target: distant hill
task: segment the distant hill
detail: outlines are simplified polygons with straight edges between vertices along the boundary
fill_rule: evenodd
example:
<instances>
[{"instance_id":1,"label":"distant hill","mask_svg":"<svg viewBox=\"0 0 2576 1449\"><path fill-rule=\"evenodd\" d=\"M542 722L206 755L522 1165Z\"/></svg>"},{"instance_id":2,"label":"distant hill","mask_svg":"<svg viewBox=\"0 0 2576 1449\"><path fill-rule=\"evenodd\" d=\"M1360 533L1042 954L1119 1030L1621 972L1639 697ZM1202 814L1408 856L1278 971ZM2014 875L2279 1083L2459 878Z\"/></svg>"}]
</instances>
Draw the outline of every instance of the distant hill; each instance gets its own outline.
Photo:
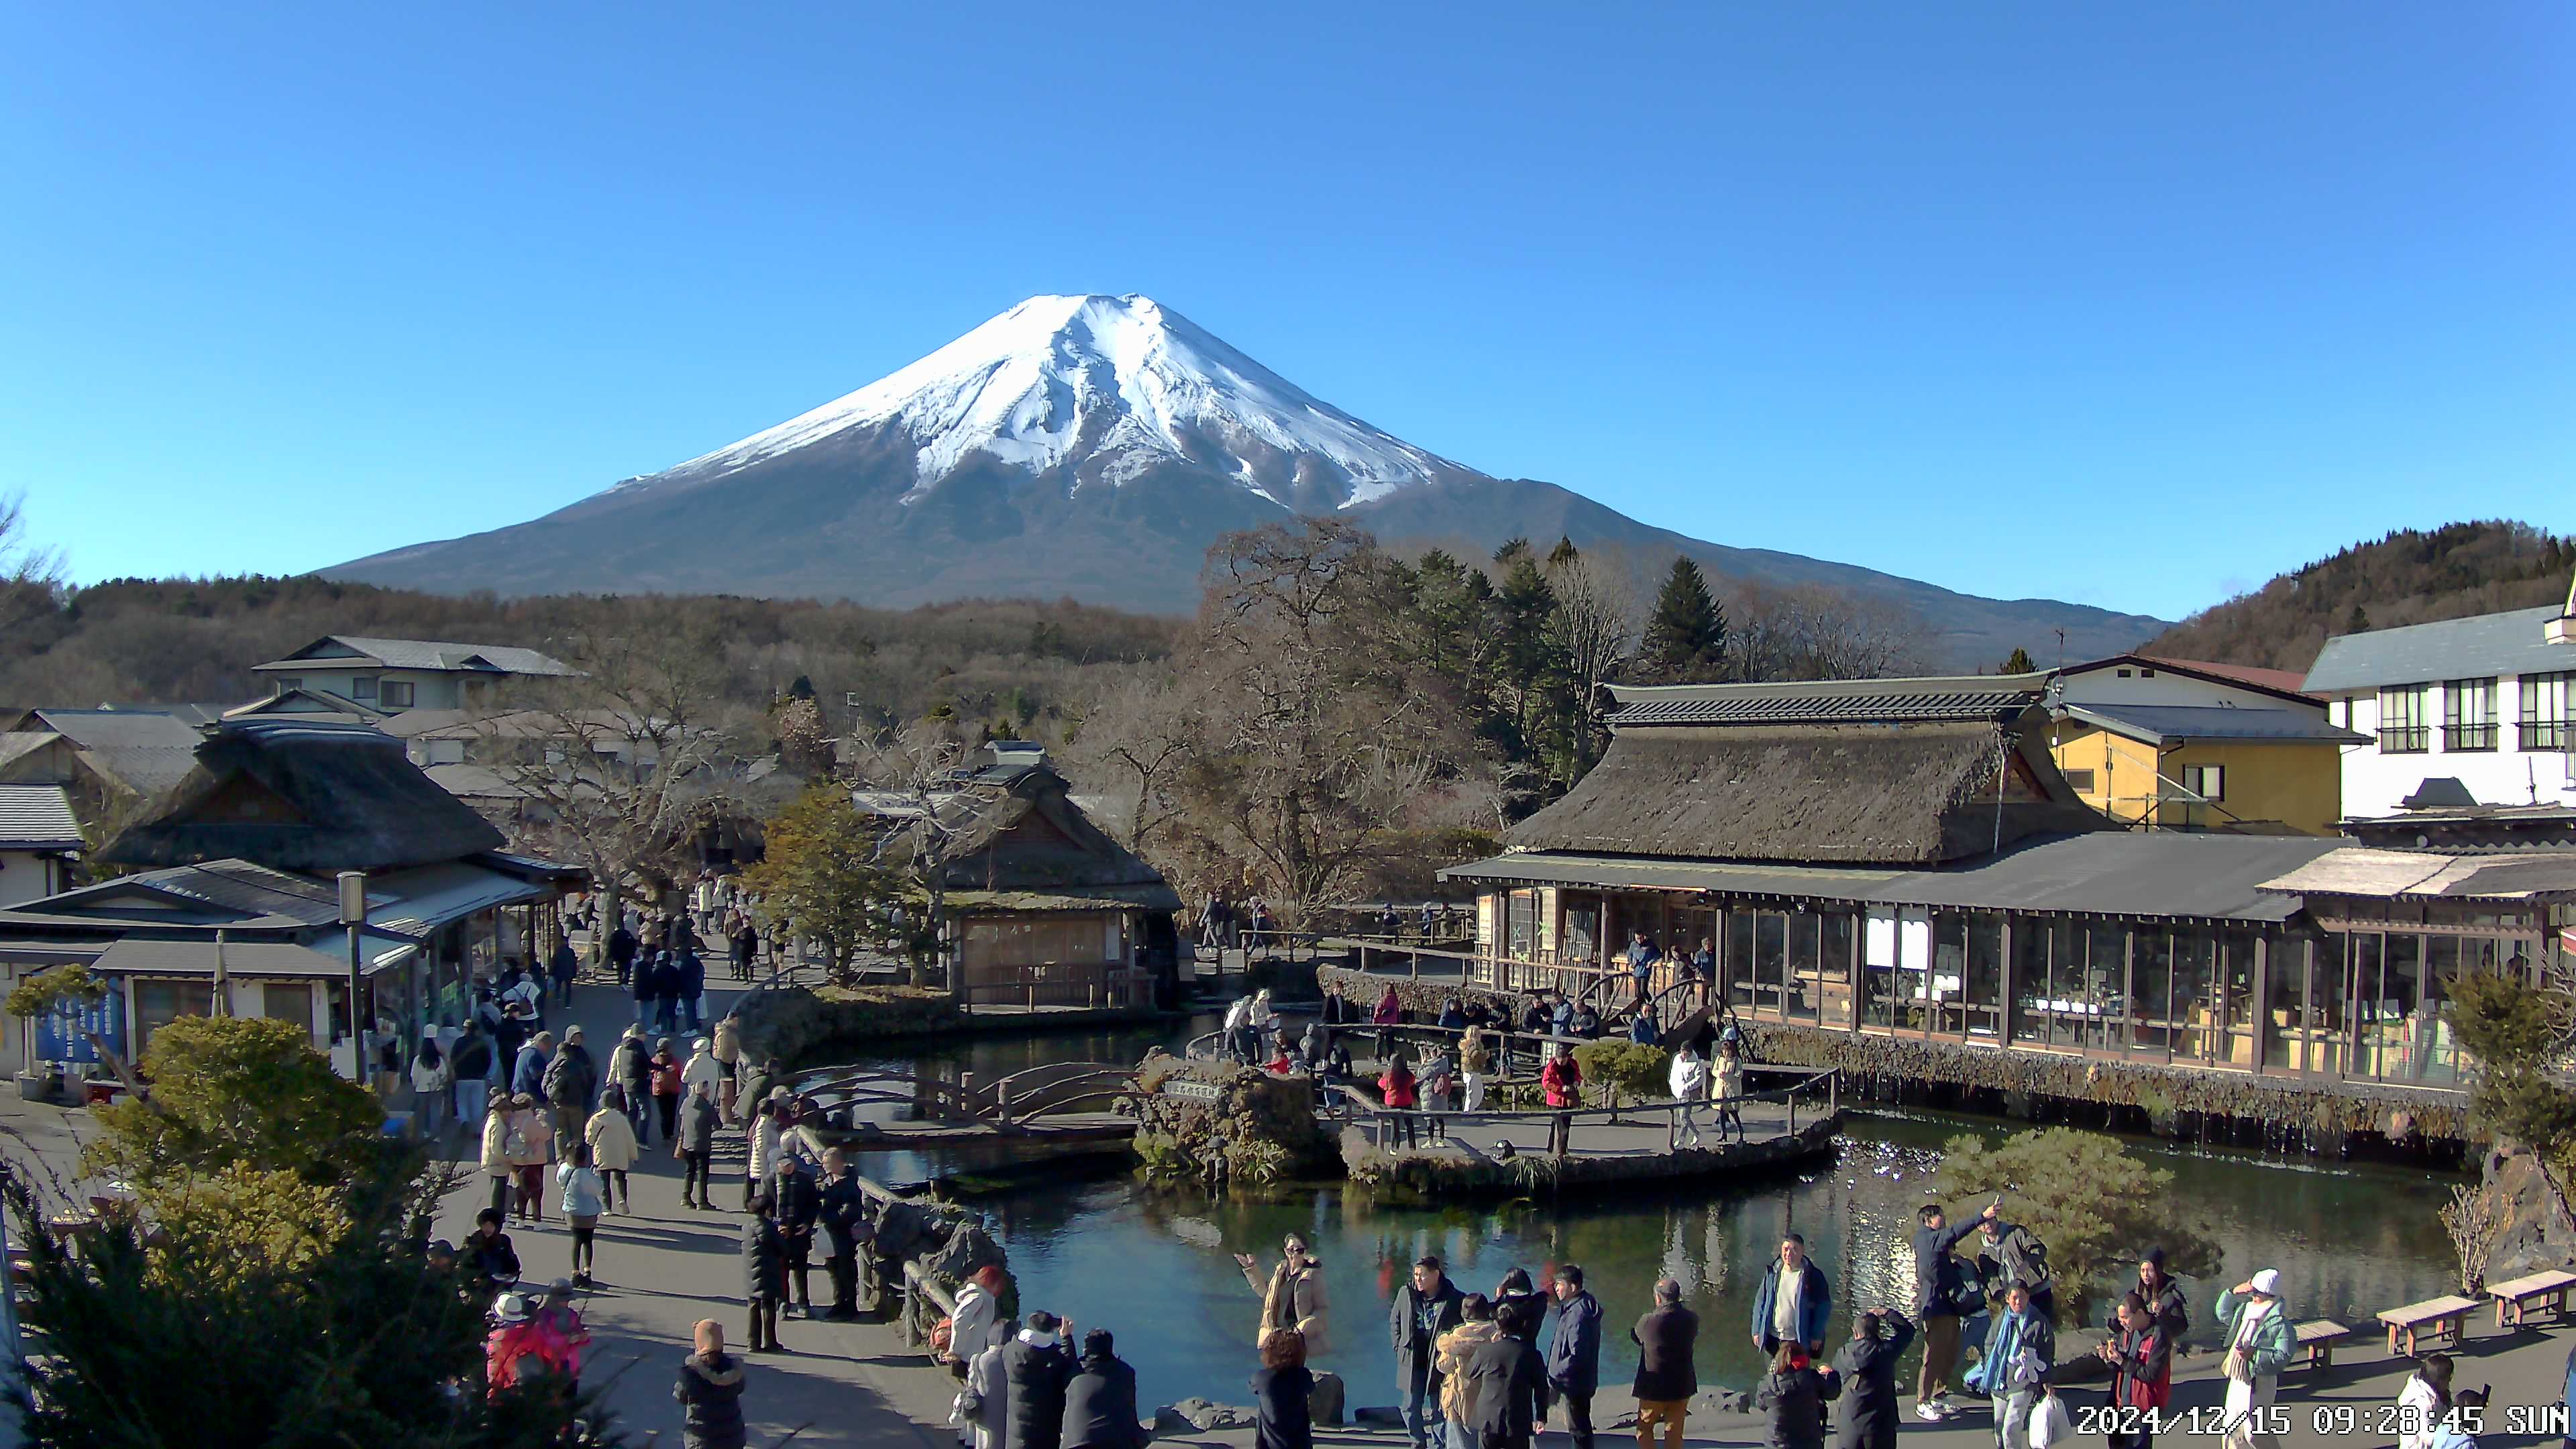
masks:
<instances>
[{"instance_id":1,"label":"distant hill","mask_svg":"<svg viewBox=\"0 0 2576 1449\"><path fill-rule=\"evenodd\" d=\"M2560 537L2519 521L2487 520L2446 525L2432 530L2399 530L2276 577L2258 589L2198 613L2155 637L2140 653L2306 672L2328 636L2539 606L2565 600L2576 563L2576 537Z\"/></svg>"}]
</instances>

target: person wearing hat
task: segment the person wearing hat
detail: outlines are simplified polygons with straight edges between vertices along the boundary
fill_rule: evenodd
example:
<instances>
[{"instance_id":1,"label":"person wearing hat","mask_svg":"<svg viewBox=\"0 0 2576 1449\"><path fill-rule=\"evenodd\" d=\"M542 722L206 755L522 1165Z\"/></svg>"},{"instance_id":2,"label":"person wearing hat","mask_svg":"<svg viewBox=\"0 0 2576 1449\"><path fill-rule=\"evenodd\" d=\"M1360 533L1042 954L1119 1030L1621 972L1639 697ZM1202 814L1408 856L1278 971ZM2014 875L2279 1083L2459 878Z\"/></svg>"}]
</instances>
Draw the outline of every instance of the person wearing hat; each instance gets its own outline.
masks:
<instances>
[{"instance_id":1,"label":"person wearing hat","mask_svg":"<svg viewBox=\"0 0 2576 1449\"><path fill-rule=\"evenodd\" d=\"M600 1079L598 1067L583 1042L584 1030L578 1023L569 1026L543 1077L544 1097L553 1113L558 1134L566 1141L578 1140L596 1101Z\"/></svg>"},{"instance_id":2,"label":"person wearing hat","mask_svg":"<svg viewBox=\"0 0 2576 1449\"><path fill-rule=\"evenodd\" d=\"M511 1240L504 1230L505 1215L496 1208L485 1208L478 1212L475 1231L466 1238L465 1257L474 1272L487 1285L514 1284L522 1272L521 1264Z\"/></svg>"},{"instance_id":3,"label":"person wearing hat","mask_svg":"<svg viewBox=\"0 0 2576 1449\"><path fill-rule=\"evenodd\" d=\"M625 1113L637 1146L650 1145L650 1104L652 1069L652 1052L639 1023L627 1027L610 1056L608 1076L611 1084L620 1089Z\"/></svg>"},{"instance_id":4,"label":"person wearing hat","mask_svg":"<svg viewBox=\"0 0 2576 1449\"><path fill-rule=\"evenodd\" d=\"M712 1153L719 1125L717 1109L707 1089L703 1085L692 1088L687 1102L682 1106L673 1138L673 1152L684 1164L683 1205L689 1207L712 1210L711 1181Z\"/></svg>"},{"instance_id":5,"label":"person wearing hat","mask_svg":"<svg viewBox=\"0 0 2576 1449\"><path fill-rule=\"evenodd\" d=\"M2279 1375L2294 1351L2294 1333L2280 1297L2280 1274L2267 1267L2219 1296L2214 1314L2225 1327L2223 1368L2228 1384L2221 1417L2228 1449L2250 1449L2273 1441L2276 1424L2274 1404Z\"/></svg>"},{"instance_id":6,"label":"person wearing hat","mask_svg":"<svg viewBox=\"0 0 2576 1449\"><path fill-rule=\"evenodd\" d=\"M700 1037L693 1040L691 1053L682 1072L683 1090L692 1091L702 1085L706 1088L709 1100L719 1105L722 1120L729 1126L736 1120L729 1111L722 1111L725 1089L731 1079L731 1072L718 1061L707 1038Z\"/></svg>"},{"instance_id":7,"label":"person wearing hat","mask_svg":"<svg viewBox=\"0 0 2576 1449\"><path fill-rule=\"evenodd\" d=\"M531 1312L530 1325L538 1333L540 1350L552 1371L563 1376L577 1390L583 1351L592 1339L574 1301L576 1280L558 1277L552 1281L543 1299Z\"/></svg>"},{"instance_id":8,"label":"person wearing hat","mask_svg":"<svg viewBox=\"0 0 2576 1449\"><path fill-rule=\"evenodd\" d=\"M744 1387L744 1364L727 1353L720 1324L712 1318L697 1322L693 1332L695 1352L682 1361L673 1394L683 1408L683 1449L745 1449L746 1429L740 1400Z\"/></svg>"},{"instance_id":9,"label":"person wearing hat","mask_svg":"<svg viewBox=\"0 0 2576 1449\"><path fill-rule=\"evenodd\" d=\"M717 1101L724 1120L729 1124L735 1120L736 1074L741 1056L736 1018L730 1013L713 1025L711 1054L720 1072Z\"/></svg>"},{"instance_id":10,"label":"person wearing hat","mask_svg":"<svg viewBox=\"0 0 2576 1449\"><path fill-rule=\"evenodd\" d=\"M533 1310L527 1295L513 1291L498 1295L489 1313L490 1330L486 1340L487 1395L494 1398L547 1371L542 1336L533 1323Z\"/></svg>"}]
</instances>

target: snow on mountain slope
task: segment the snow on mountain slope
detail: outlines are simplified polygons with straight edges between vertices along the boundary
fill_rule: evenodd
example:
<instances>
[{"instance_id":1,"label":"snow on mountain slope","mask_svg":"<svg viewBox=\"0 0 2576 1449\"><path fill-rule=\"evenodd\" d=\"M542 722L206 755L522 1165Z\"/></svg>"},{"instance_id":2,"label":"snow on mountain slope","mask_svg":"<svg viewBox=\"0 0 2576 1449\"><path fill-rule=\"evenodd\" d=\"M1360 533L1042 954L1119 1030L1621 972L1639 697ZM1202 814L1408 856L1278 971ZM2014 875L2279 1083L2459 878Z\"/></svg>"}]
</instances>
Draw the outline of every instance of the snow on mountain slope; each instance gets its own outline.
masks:
<instances>
[{"instance_id":1,"label":"snow on mountain slope","mask_svg":"<svg viewBox=\"0 0 2576 1449\"><path fill-rule=\"evenodd\" d=\"M864 429L902 435L914 447L917 480L903 501L916 502L978 452L1036 475L1071 464L1078 481L1119 485L1170 459L1205 467L1287 507L1292 482L1348 508L1435 478L1482 475L1405 443L1321 401L1149 297L1035 296L865 388L654 477L626 481L619 490L698 482Z\"/></svg>"}]
</instances>

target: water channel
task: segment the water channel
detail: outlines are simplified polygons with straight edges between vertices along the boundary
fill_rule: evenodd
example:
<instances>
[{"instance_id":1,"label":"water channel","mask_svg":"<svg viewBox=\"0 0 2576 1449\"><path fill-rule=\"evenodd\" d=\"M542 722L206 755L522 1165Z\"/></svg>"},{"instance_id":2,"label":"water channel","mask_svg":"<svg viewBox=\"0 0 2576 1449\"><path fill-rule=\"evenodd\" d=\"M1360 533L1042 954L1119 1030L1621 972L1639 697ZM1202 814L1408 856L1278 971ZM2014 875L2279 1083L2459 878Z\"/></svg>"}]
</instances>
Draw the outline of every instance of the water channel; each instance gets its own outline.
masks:
<instances>
[{"instance_id":1,"label":"water channel","mask_svg":"<svg viewBox=\"0 0 2576 1449\"><path fill-rule=\"evenodd\" d=\"M1395 1402L1394 1373L1386 1348L1386 1307L1406 1265L1426 1252L1440 1255L1462 1289L1488 1292L1513 1265L1542 1278L1557 1262L1581 1263L1606 1313L1603 1383L1623 1389L1635 1360L1625 1327L1646 1309L1655 1276L1674 1275L1703 1319L1699 1365L1704 1384L1749 1388L1757 1374L1747 1330L1752 1293L1784 1230L1801 1232L1835 1284L1835 1338L1847 1332L1851 1304L1910 1303L1913 1223L1943 1142L1965 1131L2001 1136L2010 1125L1989 1118L1895 1111L1853 1114L1836 1160L1807 1170L1673 1190L1450 1208L1383 1208L1333 1182L1309 1185L1278 1201L1251 1203L1145 1189L1124 1175L1071 1176L979 1201L1018 1278L1024 1302L1114 1330L1147 1407L1191 1396L1244 1403L1258 1303L1230 1256L1251 1252L1268 1268L1286 1230L1307 1232L1326 1268L1332 1333L1316 1364L1344 1376L1353 1406ZM2453 1254L2435 1215L2453 1178L2424 1171L2194 1149L2139 1139L2132 1152L2175 1173L2175 1192L2198 1203L2227 1250L2221 1277L2187 1284L2199 1338L2217 1287L2267 1265L2281 1269L2299 1317L2330 1315L2367 1325L2376 1309L2453 1291ZM1157 1043L1174 1049L1206 1024L957 1042L902 1059L904 1066L993 1075L1058 1060L1135 1060ZM887 1182L921 1179L975 1164L905 1152L863 1156L860 1170Z\"/></svg>"}]
</instances>

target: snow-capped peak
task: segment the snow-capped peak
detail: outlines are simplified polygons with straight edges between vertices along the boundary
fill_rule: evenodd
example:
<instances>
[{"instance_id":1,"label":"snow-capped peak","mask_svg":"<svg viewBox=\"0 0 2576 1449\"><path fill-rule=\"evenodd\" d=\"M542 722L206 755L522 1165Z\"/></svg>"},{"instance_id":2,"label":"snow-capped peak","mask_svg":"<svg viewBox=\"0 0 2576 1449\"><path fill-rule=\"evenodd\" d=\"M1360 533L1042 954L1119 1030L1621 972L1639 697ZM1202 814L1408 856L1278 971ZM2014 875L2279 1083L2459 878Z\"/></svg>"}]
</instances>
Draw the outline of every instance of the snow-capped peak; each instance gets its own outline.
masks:
<instances>
[{"instance_id":1,"label":"snow-capped peak","mask_svg":"<svg viewBox=\"0 0 2576 1449\"><path fill-rule=\"evenodd\" d=\"M1290 488L1319 486L1341 506L1366 502L1413 483L1472 471L1403 442L1319 400L1151 298L1130 296L1035 296L865 388L671 470L687 478L727 472L861 428L891 427L917 448L917 498L976 452L1039 473L1072 462L1080 480L1120 484L1167 458L1228 472L1246 487L1286 503Z\"/></svg>"}]
</instances>

